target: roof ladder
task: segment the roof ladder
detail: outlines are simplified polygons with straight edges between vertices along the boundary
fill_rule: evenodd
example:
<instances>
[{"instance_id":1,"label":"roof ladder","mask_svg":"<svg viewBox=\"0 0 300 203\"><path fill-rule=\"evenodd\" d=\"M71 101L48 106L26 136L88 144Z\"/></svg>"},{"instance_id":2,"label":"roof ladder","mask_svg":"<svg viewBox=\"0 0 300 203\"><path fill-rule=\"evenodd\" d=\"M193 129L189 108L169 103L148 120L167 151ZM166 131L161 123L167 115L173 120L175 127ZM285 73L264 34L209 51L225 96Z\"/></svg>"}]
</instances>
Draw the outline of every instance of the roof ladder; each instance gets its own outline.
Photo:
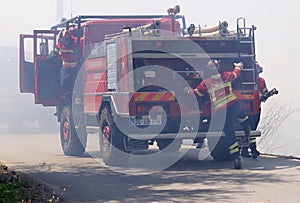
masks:
<instances>
[{"instance_id":1,"label":"roof ladder","mask_svg":"<svg viewBox=\"0 0 300 203\"><path fill-rule=\"evenodd\" d=\"M247 27L246 26L245 18L242 17L237 19L237 26L238 48L238 53L239 57L241 60L246 62L246 63L243 69L243 72L247 72L244 74L249 76L246 81L245 79L242 83L246 90L247 89L252 89L253 91L255 84L256 86L256 56L255 52L254 33L255 28L253 25L251 28Z\"/></svg>"}]
</instances>

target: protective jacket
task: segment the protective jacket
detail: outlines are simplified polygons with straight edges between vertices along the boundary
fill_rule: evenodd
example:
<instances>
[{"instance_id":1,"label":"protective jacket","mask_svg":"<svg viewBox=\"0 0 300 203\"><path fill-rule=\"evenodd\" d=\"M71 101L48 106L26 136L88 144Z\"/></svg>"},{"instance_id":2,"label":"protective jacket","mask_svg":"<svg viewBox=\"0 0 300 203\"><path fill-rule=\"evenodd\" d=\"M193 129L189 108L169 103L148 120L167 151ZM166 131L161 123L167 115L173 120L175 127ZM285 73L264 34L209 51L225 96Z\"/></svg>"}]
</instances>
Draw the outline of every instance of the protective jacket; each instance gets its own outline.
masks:
<instances>
[{"instance_id":1,"label":"protective jacket","mask_svg":"<svg viewBox=\"0 0 300 203\"><path fill-rule=\"evenodd\" d=\"M211 102L214 109L214 110L218 110L230 105L236 101L237 101L237 98L233 92L231 82L241 75L241 71L240 67L236 66L233 71L229 72L223 72L219 74L215 74L210 77L211 78L205 79L194 89L193 90L194 93L199 96L203 96L205 92L209 92Z\"/></svg>"},{"instance_id":2,"label":"protective jacket","mask_svg":"<svg viewBox=\"0 0 300 203\"><path fill-rule=\"evenodd\" d=\"M73 68L77 67L77 60L76 43L76 39L71 36L68 36L69 39L67 40L70 40L69 45L67 46L63 44L58 40L57 44L56 42L56 47L54 51L57 52L60 57L62 61L62 67L65 68Z\"/></svg>"},{"instance_id":3,"label":"protective jacket","mask_svg":"<svg viewBox=\"0 0 300 203\"><path fill-rule=\"evenodd\" d=\"M267 93L268 91L265 80L261 77L258 77L257 82L258 88L260 95L261 96Z\"/></svg>"}]
</instances>

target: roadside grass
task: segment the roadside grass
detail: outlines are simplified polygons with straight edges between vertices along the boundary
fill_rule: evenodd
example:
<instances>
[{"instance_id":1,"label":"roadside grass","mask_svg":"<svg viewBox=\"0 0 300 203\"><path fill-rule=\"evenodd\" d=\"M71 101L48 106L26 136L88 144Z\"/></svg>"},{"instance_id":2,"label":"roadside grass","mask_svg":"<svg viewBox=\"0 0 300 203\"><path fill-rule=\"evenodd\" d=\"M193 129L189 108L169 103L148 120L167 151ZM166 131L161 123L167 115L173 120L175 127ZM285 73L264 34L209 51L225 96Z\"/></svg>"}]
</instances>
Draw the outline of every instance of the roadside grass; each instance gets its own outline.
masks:
<instances>
[{"instance_id":1,"label":"roadside grass","mask_svg":"<svg viewBox=\"0 0 300 203\"><path fill-rule=\"evenodd\" d=\"M25 176L19 175L14 171L10 171L7 166L6 166L0 162L0 203L16 203L47 202L63 202L63 200L50 189L46 186Z\"/></svg>"}]
</instances>

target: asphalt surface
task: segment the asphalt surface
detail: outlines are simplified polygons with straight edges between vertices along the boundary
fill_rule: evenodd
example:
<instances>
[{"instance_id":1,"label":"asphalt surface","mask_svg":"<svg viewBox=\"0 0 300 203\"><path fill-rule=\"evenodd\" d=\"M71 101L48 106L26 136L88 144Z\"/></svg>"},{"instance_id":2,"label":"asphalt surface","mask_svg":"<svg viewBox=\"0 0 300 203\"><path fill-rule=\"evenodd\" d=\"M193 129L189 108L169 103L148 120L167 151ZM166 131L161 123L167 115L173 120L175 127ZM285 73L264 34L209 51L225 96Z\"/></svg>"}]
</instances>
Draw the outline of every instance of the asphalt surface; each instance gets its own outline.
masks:
<instances>
[{"instance_id":1,"label":"asphalt surface","mask_svg":"<svg viewBox=\"0 0 300 203\"><path fill-rule=\"evenodd\" d=\"M139 166L133 166L126 168L106 167L102 161L98 148L98 139L96 134L89 135L87 151L83 157L68 157L63 155L60 147L59 136L55 134L28 134L24 135L6 134L0 134L0 160L4 161L10 167L28 174L50 185L66 202L245 202L249 203L292 202L299 202L300 196L300 160L296 159L264 155L255 160L243 158L243 169L235 171L231 162L216 162L208 155L206 150L197 150L193 147L183 145L190 150L185 152L182 158L172 165L164 169L150 172ZM148 151L155 153L155 148Z\"/></svg>"}]
</instances>

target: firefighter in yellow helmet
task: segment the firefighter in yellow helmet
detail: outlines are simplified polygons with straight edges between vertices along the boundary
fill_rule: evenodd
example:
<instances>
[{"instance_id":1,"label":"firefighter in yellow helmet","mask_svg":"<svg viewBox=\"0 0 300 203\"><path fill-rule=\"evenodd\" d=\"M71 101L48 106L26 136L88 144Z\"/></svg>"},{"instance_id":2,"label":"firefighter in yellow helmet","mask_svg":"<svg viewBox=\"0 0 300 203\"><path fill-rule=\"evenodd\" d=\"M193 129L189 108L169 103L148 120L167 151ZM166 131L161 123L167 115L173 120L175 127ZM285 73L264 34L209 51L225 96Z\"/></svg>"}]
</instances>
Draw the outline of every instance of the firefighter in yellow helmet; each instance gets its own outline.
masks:
<instances>
[{"instance_id":1,"label":"firefighter in yellow helmet","mask_svg":"<svg viewBox=\"0 0 300 203\"><path fill-rule=\"evenodd\" d=\"M234 67L233 71L228 72L216 71L216 69L211 73L209 78L205 79L194 89L189 89L188 92L190 94L194 94L199 97L204 96L204 94L208 92L209 94L213 110L216 118L221 117L226 113L225 123L223 130L225 134L227 142L228 147L228 151L234 161L234 169L241 169L242 167L240 155L240 151L236 140L235 133L235 124L237 120L239 120L245 132L246 136L250 136L250 123L248 117L245 113L241 101L234 95L231 82L240 76L241 71L243 67L243 63L239 63L234 63ZM220 61L216 60L209 60L208 66L212 71L212 67L217 67L220 65Z\"/></svg>"},{"instance_id":2,"label":"firefighter in yellow helmet","mask_svg":"<svg viewBox=\"0 0 300 203\"><path fill-rule=\"evenodd\" d=\"M78 70L78 66L77 43L77 38L74 36L72 34L69 30L64 29L59 32L58 37L58 38L55 49L51 52L50 58L53 58L59 56L62 62L61 72L60 76L61 94L62 97L66 97L68 95L72 95L72 93Z\"/></svg>"}]
</instances>

